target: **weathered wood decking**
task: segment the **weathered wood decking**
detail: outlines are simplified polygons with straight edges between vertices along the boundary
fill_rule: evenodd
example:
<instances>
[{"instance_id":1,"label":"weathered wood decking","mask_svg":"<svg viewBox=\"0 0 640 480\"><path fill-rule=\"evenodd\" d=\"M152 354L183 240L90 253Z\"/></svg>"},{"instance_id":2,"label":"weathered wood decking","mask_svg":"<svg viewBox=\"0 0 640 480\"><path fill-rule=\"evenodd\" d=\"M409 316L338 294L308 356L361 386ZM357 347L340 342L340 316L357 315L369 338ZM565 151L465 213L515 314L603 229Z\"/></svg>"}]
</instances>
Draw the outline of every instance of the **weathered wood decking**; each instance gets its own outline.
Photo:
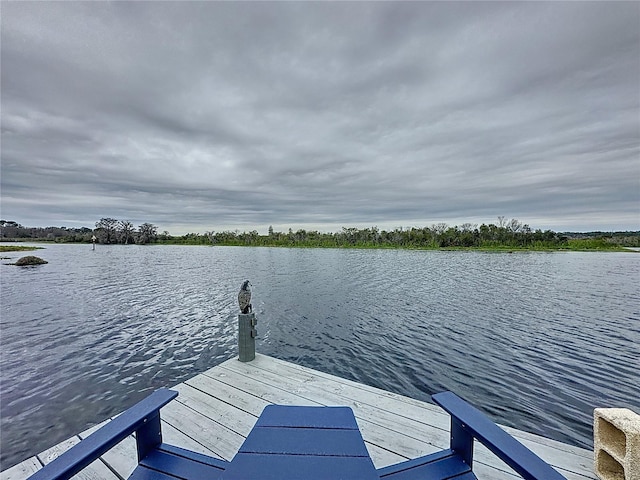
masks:
<instances>
[{"instance_id":1,"label":"weathered wood decking","mask_svg":"<svg viewBox=\"0 0 640 480\"><path fill-rule=\"evenodd\" d=\"M262 355L257 355L254 361L242 364L235 358L175 386L180 396L161 410L164 442L228 460L232 459L265 406L271 403L305 405L346 405L352 408L369 452L377 468L448 448L449 415L436 406ZM506 427L516 438L556 468L570 480L597 479L593 473L593 452ZM74 478L113 480L127 478L136 465L135 441L131 436ZM1 473L0 480L22 480L93 431L97 426ZM477 443L474 468L479 479L512 480L518 477L509 468Z\"/></svg>"}]
</instances>

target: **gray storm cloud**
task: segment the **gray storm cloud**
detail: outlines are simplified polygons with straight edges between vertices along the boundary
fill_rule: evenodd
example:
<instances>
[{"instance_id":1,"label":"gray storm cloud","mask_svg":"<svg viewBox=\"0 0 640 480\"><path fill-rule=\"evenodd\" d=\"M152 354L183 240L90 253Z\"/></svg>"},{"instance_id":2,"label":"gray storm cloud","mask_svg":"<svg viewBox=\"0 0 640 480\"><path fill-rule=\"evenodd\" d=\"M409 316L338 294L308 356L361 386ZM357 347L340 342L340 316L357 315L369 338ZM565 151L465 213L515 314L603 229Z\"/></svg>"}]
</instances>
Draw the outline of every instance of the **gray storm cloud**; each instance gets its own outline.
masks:
<instances>
[{"instance_id":1,"label":"gray storm cloud","mask_svg":"<svg viewBox=\"0 0 640 480\"><path fill-rule=\"evenodd\" d=\"M630 2L468 3L432 2L319 3L177 2L5 2L2 6L1 43L2 217L28 225L90 226L103 216L153 223L174 233L225 228L262 228L266 225L329 229L357 225L396 226L437 222L492 221L499 215L519 218L534 227L565 230L640 229L640 4Z\"/></svg>"}]
</instances>

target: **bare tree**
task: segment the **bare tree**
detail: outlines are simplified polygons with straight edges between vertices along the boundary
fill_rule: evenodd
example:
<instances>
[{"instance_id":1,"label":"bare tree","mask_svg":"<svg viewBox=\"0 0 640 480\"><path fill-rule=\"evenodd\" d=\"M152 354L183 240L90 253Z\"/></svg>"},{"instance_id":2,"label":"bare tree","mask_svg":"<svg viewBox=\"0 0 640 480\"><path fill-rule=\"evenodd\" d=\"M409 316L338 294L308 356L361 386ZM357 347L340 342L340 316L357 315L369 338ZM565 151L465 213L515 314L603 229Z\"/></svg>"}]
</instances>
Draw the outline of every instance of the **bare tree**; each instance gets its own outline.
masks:
<instances>
[{"instance_id":1,"label":"bare tree","mask_svg":"<svg viewBox=\"0 0 640 480\"><path fill-rule=\"evenodd\" d=\"M133 224L129 221L119 221L119 237L120 243L125 244L132 243L136 241L134 236L135 230Z\"/></svg>"},{"instance_id":2,"label":"bare tree","mask_svg":"<svg viewBox=\"0 0 640 480\"><path fill-rule=\"evenodd\" d=\"M432 229L437 235L441 235L448 229L448 225L446 223L440 222L442 223L437 223L432 225Z\"/></svg>"},{"instance_id":3,"label":"bare tree","mask_svg":"<svg viewBox=\"0 0 640 480\"><path fill-rule=\"evenodd\" d=\"M118 220L112 218L103 218L98 222L96 224L96 233L101 243L106 244L117 243L117 234Z\"/></svg>"},{"instance_id":4,"label":"bare tree","mask_svg":"<svg viewBox=\"0 0 640 480\"><path fill-rule=\"evenodd\" d=\"M157 228L155 225L148 223L144 223L138 227L138 243L143 244L147 244L155 240L157 235Z\"/></svg>"},{"instance_id":5,"label":"bare tree","mask_svg":"<svg viewBox=\"0 0 640 480\"><path fill-rule=\"evenodd\" d=\"M520 231L523 227L522 223L516 219L511 219L507 224L506 226L511 232L516 233Z\"/></svg>"}]
</instances>

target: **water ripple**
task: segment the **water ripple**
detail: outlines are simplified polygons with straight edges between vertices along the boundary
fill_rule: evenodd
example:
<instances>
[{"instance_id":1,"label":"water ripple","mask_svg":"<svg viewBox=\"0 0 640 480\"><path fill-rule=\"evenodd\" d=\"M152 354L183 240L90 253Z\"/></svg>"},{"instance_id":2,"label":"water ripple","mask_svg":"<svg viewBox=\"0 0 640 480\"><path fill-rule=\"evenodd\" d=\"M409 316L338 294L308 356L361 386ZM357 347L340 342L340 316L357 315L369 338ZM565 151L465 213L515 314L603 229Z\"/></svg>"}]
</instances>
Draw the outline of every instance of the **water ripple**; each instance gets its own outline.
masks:
<instances>
[{"instance_id":1,"label":"water ripple","mask_svg":"<svg viewBox=\"0 0 640 480\"><path fill-rule=\"evenodd\" d=\"M94 253L88 246L50 245L38 255L51 262L33 270L2 266L1 366L2 428L0 465L3 469L135 403L153 389L176 384L236 354L236 293L243 279L249 278L254 286L254 307L258 314L259 352L427 401L433 392L449 388L480 407L497 421L580 446L590 447L592 409L599 406L639 407L640 309L640 255L607 253L499 253L130 246L99 246Z\"/></svg>"}]
</instances>

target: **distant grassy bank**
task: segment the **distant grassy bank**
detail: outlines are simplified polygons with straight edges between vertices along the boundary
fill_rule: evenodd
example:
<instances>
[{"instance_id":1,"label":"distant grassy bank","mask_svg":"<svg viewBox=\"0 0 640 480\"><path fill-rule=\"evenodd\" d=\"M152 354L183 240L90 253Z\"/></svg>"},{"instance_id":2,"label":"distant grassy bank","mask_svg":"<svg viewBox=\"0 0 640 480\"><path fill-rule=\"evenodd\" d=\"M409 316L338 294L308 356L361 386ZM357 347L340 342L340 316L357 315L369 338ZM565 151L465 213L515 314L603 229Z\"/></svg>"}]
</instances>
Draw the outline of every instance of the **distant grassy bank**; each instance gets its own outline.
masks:
<instances>
[{"instance_id":1,"label":"distant grassy bank","mask_svg":"<svg viewBox=\"0 0 640 480\"><path fill-rule=\"evenodd\" d=\"M172 237L150 242L154 245L217 246L276 247L285 248L334 248L357 249L385 249L465 251L509 252L526 251L589 251L634 252L630 248L640 248L632 245L628 246L610 242L605 239L568 239L565 243L558 245L552 245L540 242L526 246L518 245L499 245L463 246L409 245L378 244L364 243L342 244L331 242L304 242L300 241L288 242L275 241L271 242L267 240L254 243L234 241L224 241L212 243L205 237L192 237L187 239L180 237ZM8 240L2 239L1 241L51 243L91 243L85 242L44 239L14 239ZM45 247L5 245L0 245L0 252L27 251L40 249Z\"/></svg>"},{"instance_id":2,"label":"distant grassy bank","mask_svg":"<svg viewBox=\"0 0 640 480\"><path fill-rule=\"evenodd\" d=\"M631 251L625 247L635 247L634 242L625 242L629 245L613 243L604 238L585 238L583 239L572 239L568 240L567 245L559 249L577 251Z\"/></svg>"},{"instance_id":3,"label":"distant grassy bank","mask_svg":"<svg viewBox=\"0 0 640 480\"><path fill-rule=\"evenodd\" d=\"M334 248L357 249L389 249L426 250L462 251L466 250L503 252L508 251L628 251L627 247L604 241L578 240L569 240L561 245L550 245L542 242L526 246L516 245L499 245L463 246L412 245L374 244L357 243L348 245L333 243L305 242L261 242L257 244L250 244L233 241L226 241L214 243L173 241L169 240L156 242L160 244L171 245L201 245L270 247L293 248Z\"/></svg>"},{"instance_id":4,"label":"distant grassy bank","mask_svg":"<svg viewBox=\"0 0 640 480\"><path fill-rule=\"evenodd\" d=\"M41 249L42 247L27 246L5 245L0 245L0 253L6 252L23 251L31 251Z\"/></svg>"},{"instance_id":5,"label":"distant grassy bank","mask_svg":"<svg viewBox=\"0 0 640 480\"><path fill-rule=\"evenodd\" d=\"M348 245L344 245L292 243L293 244L271 243L265 242L258 245L248 245L243 243L231 242L223 242L214 244L220 246L252 246L290 248L334 248L357 249L382 249L429 250L452 251L475 251L498 252L539 251L607 251L615 252L630 251L627 247L600 241L569 240L564 245L551 245L539 244L527 246L514 246L504 245L482 246L444 246L384 245L358 244ZM158 243L170 245L205 245L202 243L194 243L170 242L158 242Z\"/></svg>"}]
</instances>

